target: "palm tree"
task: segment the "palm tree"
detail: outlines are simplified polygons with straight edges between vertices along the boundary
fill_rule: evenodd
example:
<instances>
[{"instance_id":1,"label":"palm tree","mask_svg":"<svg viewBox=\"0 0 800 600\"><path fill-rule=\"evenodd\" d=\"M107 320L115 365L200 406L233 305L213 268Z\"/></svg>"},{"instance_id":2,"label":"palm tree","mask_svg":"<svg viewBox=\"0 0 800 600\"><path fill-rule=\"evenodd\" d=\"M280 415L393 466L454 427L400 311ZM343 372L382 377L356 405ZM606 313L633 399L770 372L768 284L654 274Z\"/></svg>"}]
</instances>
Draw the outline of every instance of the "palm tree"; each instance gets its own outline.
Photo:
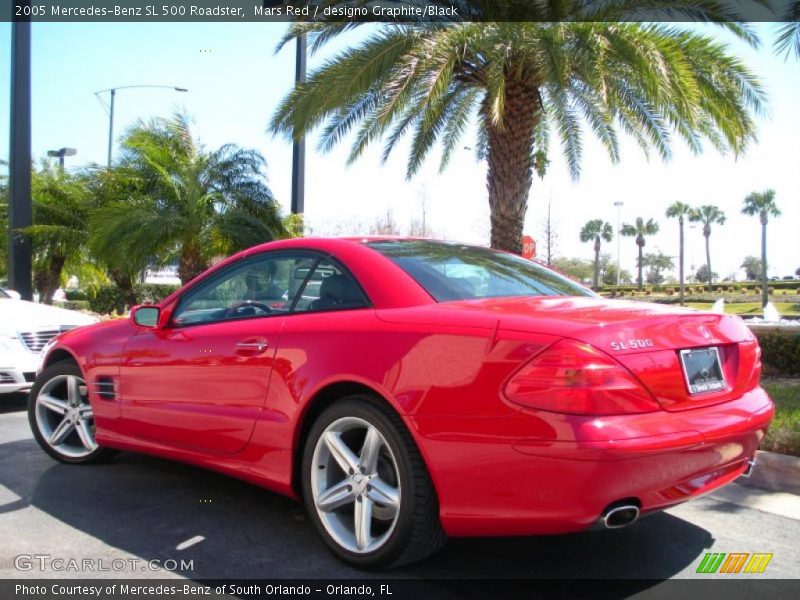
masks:
<instances>
[{"instance_id":1,"label":"palm tree","mask_svg":"<svg viewBox=\"0 0 800 600\"><path fill-rule=\"evenodd\" d=\"M264 177L265 160L257 151L243 149L230 144L209 152L194 140L186 116L178 114L171 119L154 119L147 123L139 122L124 137L121 161L114 171L118 189L126 190L125 198L100 206L91 221L95 232L94 250L118 264L146 262L156 256L165 262L177 257L179 278L185 283L201 273L213 258L285 235L278 207Z\"/></svg>"},{"instance_id":2,"label":"palm tree","mask_svg":"<svg viewBox=\"0 0 800 600\"><path fill-rule=\"evenodd\" d=\"M775 50L779 53L783 53L787 56L794 52L796 58L800 59L800 0L795 0L787 5L786 12L779 30L779 36L775 43Z\"/></svg>"},{"instance_id":3,"label":"palm tree","mask_svg":"<svg viewBox=\"0 0 800 600\"><path fill-rule=\"evenodd\" d=\"M637 284L638 290L642 291L643 283L642 273L643 267L643 252L646 242L646 236L655 235L659 230L659 226L653 219L649 219L645 222L642 217L637 217L634 224L623 224L621 231L622 235L628 237L634 237L638 248L638 275Z\"/></svg>"},{"instance_id":4,"label":"palm tree","mask_svg":"<svg viewBox=\"0 0 800 600\"><path fill-rule=\"evenodd\" d=\"M750 194L745 198L742 213L751 216L758 215L761 223L761 263L762 285L762 306L766 306L768 302L768 280L767 257L767 225L769 216L776 217L781 214L775 202L775 192L772 188L761 192L754 192Z\"/></svg>"},{"instance_id":5,"label":"palm tree","mask_svg":"<svg viewBox=\"0 0 800 600\"><path fill-rule=\"evenodd\" d=\"M607 242L611 242L613 235L613 230L610 224L599 219L591 220L585 224L580 233L580 241L585 242L594 241L594 252L595 250L593 281L593 289L598 290L600 258L601 238Z\"/></svg>"},{"instance_id":6,"label":"palm tree","mask_svg":"<svg viewBox=\"0 0 800 600\"><path fill-rule=\"evenodd\" d=\"M407 133L411 138L406 176L415 175L428 154L440 141L442 170L462 144L460 140L471 122L477 122L476 156L487 161L487 185L493 247L520 253L522 232L535 163L548 155L550 129L559 136L572 176L578 177L582 153L582 121L586 121L616 163L619 158L618 128L631 135L646 152L653 149L664 159L670 158L672 134L684 140L696 154L702 150L701 139L721 151L742 152L754 136L753 112L760 112L764 96L759 83L741 61L729 54L724 45L701 33L679 29L675 23L628 22L638 2L588 3L584 0L547 0L526 4L530 22L512 22L520 3L491 0L458 0L462 15L468 12L483 22L384 23L357 45L346 47L316 70L283 99L270 122L271 131L299 141L317 126L323 126L318 147L325 152L353 133L349 162L355 161L372 141L385 138L384 161ZM757 41L748 28L723 17L731 7L719 0L688 0L668 5L672 12L719 23L753 44ZM362 23L322 21L293 23L279 46L307 33L313 51ZM331 0L325 6L350 5L350 0Z\"/></svg>"},{"instance_id":7,"label":"palm tree","mask_svg":"<svg viewBox=\"0 0 800 600\"><path fill-rule=\"evenodd\" d=\"M664 279L663 272L674 268L674 263L671 256L664 255L660 250L656 253L648 253L643 256L643 265L649 268L647 279L648 283L656 286L660 286Z\"/></svg>"},{"instance_id":8,"label":"palm tree","mask_svg":"<svg viewBox=\"0 0 800 600\"><path fill-rule=\"evenodd\" d=\"M45 163L42 170L33 170L31 183L33 216L33 225L20 230L31 239L33 254L33 283L41 302L51 305L53 293L61 286L62 274L66 271L80 269L82 263L89 261L86 242L88 235L87 222L91 208L91 198L85 177L69 173Z\"/></svg>"},{"instance_id":9,"label":"palm tree","mask_svg":"<svg viewBox=\"0 0 800 600\"><path fill-rule=\"evenodd\" d=\"M689 220L693 222L703 222L703 233L705 241L709 290L711 288L713 281L714 274L711 265L710 244L711 224L717 224L721 225L725 223L726 219L724 212L717 207L712 205L704 205L693 210L689 216Z\"/></svg>"},{"instance_id":10,"label":"palm tree","mask_svg":"<svg viewBox=\"0 0 800 600\"><path fill-rule=\"evenodd\" d=\"M676 201L667 208L666 215L669 218L677 218L679 223L679 230L680 234L679 243L679 282L680 288L679 297L680 305L684 305L685 287L684 262L684 224L685 220L691 214L692 208L688 205L682 202Z\"/></svg>"},{"instance_id":11,"label":"palm tree","mask_svg":"<svg viewBox=\"0 0 800 600\"><path fill-rule=\"evenodd\" d=\"M135 287L135 283L138 277L147 267L151 258L143 256L139 253L129 254L122 252L108 252L108 233L102 228L90 227L88 243L91 254L97 263L104 268L107 276L119 290L125 305L131 307L139 303ZM94 222L106 206L115 207L122 199L139 194L136 180L131 178L129 173L120 168L108 168L95 165L89 172L88 185L92 195L93 205L91 222Z\"/></svg>"}]
</instances>

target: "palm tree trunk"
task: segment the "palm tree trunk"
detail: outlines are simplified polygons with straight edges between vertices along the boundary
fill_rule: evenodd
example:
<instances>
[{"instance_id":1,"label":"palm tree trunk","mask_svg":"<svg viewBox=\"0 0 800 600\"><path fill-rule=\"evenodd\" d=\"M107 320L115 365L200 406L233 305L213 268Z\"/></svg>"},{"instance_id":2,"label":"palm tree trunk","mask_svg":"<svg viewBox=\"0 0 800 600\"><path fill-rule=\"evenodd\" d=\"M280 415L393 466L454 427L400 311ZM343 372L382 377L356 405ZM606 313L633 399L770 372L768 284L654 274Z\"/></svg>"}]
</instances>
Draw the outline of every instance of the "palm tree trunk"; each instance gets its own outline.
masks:
<instances>
[{"instance_id":1,"label":"palm tree trunk","mask_svg":"<svg viewBox=\"0 0 800 600\"><path fill-rule=\"evenodd\" d=\"M639 291L641 291L643 287L643 280L642 276L643 266L643 245L638 243L638 275L637 286Z\"/></svg>"},{"instance_id":2,"label":"palm tree trunk","mask_svg":"<svg viewBox=\"0 0 800 600\"><path fill-rule=\"evenodd\" d=\"M767 229L766 216L762 214L762 232L761 247L762 269L762 308L765 307L769 300L768 291L767 257L766 239L767 235Z\"/></svg>"},{"instance_id":3,"label":"palm tree trunk","mask_svg":"<svg viewBox=\"0 0 800 600\"><path fill-rule=\"evenodd\" d=\"M483 117L486 123L488 141L487 154L487 185L489 200L491 224L491 247L521 254L523 226L532 179L533 132L540 117L538 109L532 111L531 106L539 106L539 95L535 86L507 79L505 90L505 109L503 124L494 124L488 106L483 106Z\"/></svg>"},{"instance_id":4,"label":"palm tree trunk","mask_svg":"<svg viewBox=\"0 0 800 600\"><path fill-rule=\"evenodd\" d=\"M132 307L139 303L133 285L133 278L128 274L116 269L109 269L108 273L109 277L114 283L120 291L125 305L117 308L119 312L124 312L125 307Z\"/></svg>"},{"instance_id":5,"label":"palm tree trunk","mask_svg":"<svg viewBox=\"0 0 800 600\"><path fill-rule=\"evenodd\" d=\"M593 289L597 292L599 285L599 263L600 251L601 245L599 235L595 240L594 248L595 252L594 266L593 281Z\"/></svg>"},{"instance_id":6,"label":"palm tree trunk","mask_svg":"<svg viewBox=\"0 0 800 600\"><path fill-rule=\"evenodd\" d=\"M707 260L707 272L709 291L711 291L712 287L713 277L711 268L710 247L710 235L706 234L705 237L706 254Z\"/></svg>"},{"instance_id":7,"label":"palm tree trunk","mask_svg":"<svg viewBox=\"0 0 800 600\"><path fill-rule=\"evenodd\" d=\"M178 275L181 280L182 284L186 284L206 270L207 266L203 260L200 252L195 246L184 246L179 257L178 271Z\"/></svg>"},{"instance_id":8,"label":"palm tree trunk","mask_svg":"<svg viewBox=\"0 0 800 600\"><path fill-rule=\"evenodd\" d=\"M52 296L59 287L62 270L66 259L58 254L53 253L46 268L36 271L33 278L34 286L39 296L39 302L48 305L52 305Z\"/></svg>"},{"instance_id":9,"label":"palm tree trunk","mask_svg":"<svg viewBox=\"0 0 800 600\"><path fill-rule=\"evenodd\" d=\"M679 248L679 287L680 285L679 297L680 305L684 306L685 288L684 261L684 224L683 217L679 217L679 224L680 235Z\"/></svg>"}]
</instances>

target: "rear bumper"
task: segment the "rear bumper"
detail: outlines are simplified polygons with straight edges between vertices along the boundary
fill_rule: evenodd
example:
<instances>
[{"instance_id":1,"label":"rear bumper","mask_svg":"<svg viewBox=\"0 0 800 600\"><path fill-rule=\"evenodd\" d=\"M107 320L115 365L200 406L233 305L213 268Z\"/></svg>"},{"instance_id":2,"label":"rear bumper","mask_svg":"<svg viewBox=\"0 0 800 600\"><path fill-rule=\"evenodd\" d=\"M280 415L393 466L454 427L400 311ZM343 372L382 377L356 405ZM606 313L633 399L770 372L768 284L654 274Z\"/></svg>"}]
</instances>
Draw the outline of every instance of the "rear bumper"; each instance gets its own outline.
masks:
<instances>
[{"instance_id":1,"label":"rear bumper","mask_svg":"<svg viewBox=\"0 0 800 600\"><path fill-rule=\"evenodd\" d=\"M625 500L637 503L643 514L660 510L706 493L741 476L765 434L774 413L772 402L760 387L735 400L695 410L597 418L572 417L528 411L519 414L510 430L519 431L518 419L537 419L537 430L541 430L541 420L549 420L553 438L512 438L489 434L483 437L426 435L426 424L419 423L426 457L441 457L429 464L439 494L442 523L449 536L548 534L578 531L590 528L609 505Z\"/></svg>"}]
</instances>

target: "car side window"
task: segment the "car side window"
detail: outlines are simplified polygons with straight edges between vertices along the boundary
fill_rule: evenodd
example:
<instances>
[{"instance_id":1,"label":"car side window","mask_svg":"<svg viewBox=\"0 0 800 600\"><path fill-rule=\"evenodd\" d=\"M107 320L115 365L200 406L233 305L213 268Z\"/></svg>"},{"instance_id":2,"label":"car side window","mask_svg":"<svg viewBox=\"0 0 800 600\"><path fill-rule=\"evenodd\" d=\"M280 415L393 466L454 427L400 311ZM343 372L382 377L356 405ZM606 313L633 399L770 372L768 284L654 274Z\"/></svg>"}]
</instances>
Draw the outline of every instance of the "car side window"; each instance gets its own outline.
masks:
<instances>
[{"instance_id":1,"label":"car side window","mask_svg":"<svg viewBox=\"0 0 800 600\"><path fill-rule=\"evenodd\" d=\"M368 307L369 303L363 291L354 278L329 259L325 258L320 261L311 273L306 272L303 277L307 280L301 294L297 299L293 312L304 312L332 310L354 309Z\"/></svg>"},{"instance_id":2,"label":"car side window","mask_svg":"<svg viewBox=\"0 0 800 600\"><path fill-rule=\"evenodd\" d=\"M308 273L319 260L317 256L307 253L266 253L237 262L187 293L181 300L172 319L173 325L180 326L246 318L271 316L288 313L303 281L295 279L295 274L299 271Z\"/></svg>"}]
</instances>

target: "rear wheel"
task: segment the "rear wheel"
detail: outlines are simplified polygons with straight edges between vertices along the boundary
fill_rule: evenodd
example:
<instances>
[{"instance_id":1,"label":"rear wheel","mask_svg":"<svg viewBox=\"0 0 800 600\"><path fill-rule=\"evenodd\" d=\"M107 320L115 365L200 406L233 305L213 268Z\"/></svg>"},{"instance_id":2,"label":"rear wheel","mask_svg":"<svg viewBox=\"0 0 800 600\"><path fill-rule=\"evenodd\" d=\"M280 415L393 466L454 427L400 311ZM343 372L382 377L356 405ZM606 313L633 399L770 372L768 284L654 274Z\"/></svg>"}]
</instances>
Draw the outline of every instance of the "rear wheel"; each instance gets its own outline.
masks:
<instances>
[{"instance_id":1,"label":"rear wheel","mask_svg":"<svg viewBox=\"0 0 800 600\"><path fill-rule=\"evenodd\" d=\"M29 422L35 438L43 450L57 460L67 463L80 464L98 462L111 456L113 451L102 448L95 442L95 428L93 411L88 399L87 387L81 369L72 361L61 361L48 367L40 374L31 390L28 401L28 412Z\"/></svg>"},{"instance_id":2,"label":"rear wheel","mask_svg":"<svg viewBox=\"0 0 800 600\"><path fill-rule=\"evenodd\" d=\"M359 568L377 568L395 566L419 560L437 551L446 540L439 521L436 495L419 451L399 416L381 402L371 396L351 396L327 408L312 426L306 443L302 468L304 497L308 512L326 543L339 558Z\"/></svg>"}]
</instances>

